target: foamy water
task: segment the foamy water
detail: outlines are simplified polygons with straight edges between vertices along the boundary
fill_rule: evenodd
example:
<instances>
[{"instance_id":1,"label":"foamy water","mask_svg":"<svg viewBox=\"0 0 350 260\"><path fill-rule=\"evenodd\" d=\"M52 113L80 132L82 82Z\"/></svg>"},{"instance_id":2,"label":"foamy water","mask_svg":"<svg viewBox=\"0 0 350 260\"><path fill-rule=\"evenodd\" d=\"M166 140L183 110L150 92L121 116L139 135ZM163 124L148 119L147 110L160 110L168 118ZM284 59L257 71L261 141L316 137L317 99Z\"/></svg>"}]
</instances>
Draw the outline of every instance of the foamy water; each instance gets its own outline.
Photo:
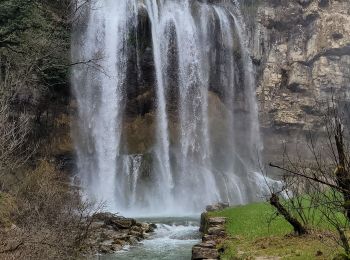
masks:
<instances>
[{"instance_id":1,"label":"foamy water","mask_svg":"<svg viewBox=\"0 0 350 260\"><path fill-rule=\"evenodd\" d=\"M96 259L107 260L121 260L128 259L156 260L160 259L173 260L187 260L191 259L191 250L193 245L199 242L200 238L199 227L199 219L182 217L176 218L167 217L169 218L163 218L141 219L141 221L146 221L156 223L158 227L155 232L150 238L141 242L137 245L125 248L124 251L118 252L112 255L101 256L97 256Z\"/></svg>"}]
</instances>

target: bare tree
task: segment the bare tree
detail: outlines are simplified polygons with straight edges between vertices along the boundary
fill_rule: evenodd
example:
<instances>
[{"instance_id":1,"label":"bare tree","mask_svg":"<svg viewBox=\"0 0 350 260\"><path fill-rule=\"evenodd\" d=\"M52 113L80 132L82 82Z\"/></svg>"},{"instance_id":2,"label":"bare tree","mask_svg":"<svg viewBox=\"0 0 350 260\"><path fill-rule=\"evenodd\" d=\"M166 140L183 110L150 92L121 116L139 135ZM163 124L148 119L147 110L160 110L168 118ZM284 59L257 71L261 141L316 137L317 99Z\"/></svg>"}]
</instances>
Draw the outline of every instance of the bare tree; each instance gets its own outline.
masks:
<instances>
[{"instance_id":1,"label":"bare tree","mask_svg":"<svg viewBox=\"0 0 350 260\"><path fill-rule=\"evenodd\" d=\"M346 255L350 255L349 239L347 233L350 226L350 174L349 127L346 116L346 112L340 110L339 106L340 102L333 99L332 101L328 103L324 118L324 126L325 132L323 136L317 138L316 133L309 131L307 147L312 158L305 158L305 154L295 153L298 155L291 157L285 151L282 165L277 165L270 162L270 166L281 171L284 184L283 189L272 193L270 201L285 218L292 224L297 232L301 224L304 229L307 229L318 227L332 229L336 230L338 235L334 238L344 250ZM298 232L297 233L302 234L305 232ZM283 192L284 197L280 196Z\"/></svg>"}]
</instances>

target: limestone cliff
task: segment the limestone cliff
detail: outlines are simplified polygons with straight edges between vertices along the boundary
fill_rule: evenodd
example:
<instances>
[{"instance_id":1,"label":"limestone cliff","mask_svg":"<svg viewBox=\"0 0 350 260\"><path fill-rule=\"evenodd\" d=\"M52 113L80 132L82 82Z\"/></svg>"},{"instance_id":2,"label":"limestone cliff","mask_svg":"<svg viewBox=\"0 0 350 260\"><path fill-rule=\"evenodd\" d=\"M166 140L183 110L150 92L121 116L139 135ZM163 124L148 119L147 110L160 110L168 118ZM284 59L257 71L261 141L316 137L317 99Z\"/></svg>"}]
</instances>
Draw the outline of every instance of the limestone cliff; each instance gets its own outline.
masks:
<instances>
[{"instance_id":1,"label":"limestone cliff","mask_svg":"<svg viewBox=\"0 0 350 260\"><path fill-rule=\"evenodd\" d=\"M322 124L321 112L322 108L322 101L329 99L333 96L342 99L349 95L350 83L350 0L269 0L259 5L253 26L251 41L253 59L257 67L258 86L257 90L260 107L260 118L262 131L271 133L273 129L280 137L280 141L298 133L310 130L318 130ZM276 137L273 141L266 137L266 143L276 142Z\"/></svg>"},{"instance_id":2,"label":"limestone cliff","mask_svg":"<svg viewBox=\"0 0 350 260\"><path fill-rule=\"evenodd\" d=\"M340 1L295 0L293 1L270 1L259 9L257 17L257 27L254 39L255 45L253 49L254 57L262 62L262 68L258 75L259 79L258 94L261 107L262 123L264 127L271 126L277 128L283 127L306 128L316 126L319 120L315 107L318 100L330 97L332 93L339 95L347 95L350 84L350 2L346 0Z\"/></svg>"}]
</instances>

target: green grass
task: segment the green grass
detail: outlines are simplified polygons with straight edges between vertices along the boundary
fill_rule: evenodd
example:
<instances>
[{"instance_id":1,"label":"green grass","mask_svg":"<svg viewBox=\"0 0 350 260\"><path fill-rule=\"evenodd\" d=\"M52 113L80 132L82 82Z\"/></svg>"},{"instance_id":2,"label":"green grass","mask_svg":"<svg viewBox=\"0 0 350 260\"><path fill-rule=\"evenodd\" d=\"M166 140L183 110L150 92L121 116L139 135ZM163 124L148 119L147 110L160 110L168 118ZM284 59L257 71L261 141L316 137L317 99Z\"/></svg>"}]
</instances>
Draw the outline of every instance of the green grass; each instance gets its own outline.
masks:
<instances>
[{"instance_id":1,"label":"green grass","mask_svg":"<svg viewBox=\"0 0 350 260\"><path fill-rule=\"evenodd\" d=\"M229 237L221 246L226 250L221 259L227 260L234 259L266 259L273 257L278 257L274 259L333 259L341 250L331 237L331 231L313 231L310 235L299 237L293 235L293 227L280 216L276 216L275 211L268 203L255 203L244 206L240 206L226 209L222 211L209 213L210 216L216 216L227 217L226 229Z\"/></svg>"},{"instance_id":2,"label":"green grass","mask_svg":"<svg viewBox=\"0 0 350 260\"><path fill-rule=\"evenodd\" d=\"M216 212L211 213L210 215L215 216L223 216L228 218L227 230L230 235L237 236L244 236L249 239L251 239L266 236L271 234L276 235L285 235L291 233L293 230L291 226L280 216L274 217L275 216L273 208L267 203L255 203L244 206L240 206L233 208L229 208L222 211Z\"/></svg>"}]
</instances>

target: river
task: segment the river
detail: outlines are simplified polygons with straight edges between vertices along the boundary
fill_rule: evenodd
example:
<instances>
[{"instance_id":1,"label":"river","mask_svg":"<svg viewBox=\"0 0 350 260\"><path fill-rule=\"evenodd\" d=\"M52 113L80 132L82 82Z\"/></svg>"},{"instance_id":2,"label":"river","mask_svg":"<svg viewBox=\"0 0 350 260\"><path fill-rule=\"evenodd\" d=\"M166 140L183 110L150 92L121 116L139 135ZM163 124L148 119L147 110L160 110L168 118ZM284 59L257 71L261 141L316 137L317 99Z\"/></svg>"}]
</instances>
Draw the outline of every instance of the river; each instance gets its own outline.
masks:
<instances>
[{"instance_id":1,"label":"river","mask_svg":"<svg viewBox=\"0 0 350 260\"><path fill-rule=\"evenodd\" d=\"M128 260L132 259L153 260L187 260L191 259L191 250L192 246L200 241L199 224L199 219L194 217L162 217L160 218L140 218L136 220L143 222L148 222L157 224L157 228L154 234L152 234L150 238L140 242L140 244L126 248L122 251L111 255L100 255L95 258L99 260Z\"/></svg>"}]
</instances>

